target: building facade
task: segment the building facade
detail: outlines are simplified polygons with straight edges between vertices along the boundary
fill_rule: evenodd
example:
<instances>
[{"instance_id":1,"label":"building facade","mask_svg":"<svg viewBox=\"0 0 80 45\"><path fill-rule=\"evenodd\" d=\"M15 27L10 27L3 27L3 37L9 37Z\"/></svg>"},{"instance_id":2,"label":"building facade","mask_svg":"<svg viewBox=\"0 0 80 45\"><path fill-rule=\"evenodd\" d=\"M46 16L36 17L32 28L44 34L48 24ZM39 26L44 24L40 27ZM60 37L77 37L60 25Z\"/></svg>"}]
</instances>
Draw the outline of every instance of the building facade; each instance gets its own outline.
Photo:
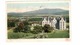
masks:
<instances>
[{"instance_id":1,"label":"building facade","mask_svg":"<svg viewBox=\"0 0 80 45\"><path fill-rule=\"evenodd\" d=\"M55 18L55 17L51 19L49 17L45 17L42 22L42 26L45 26L43 25L48 24L55 29L62 30L66 30L66 22L65 18L61 17L59 18Z\"/></svg>"}]
</instances>

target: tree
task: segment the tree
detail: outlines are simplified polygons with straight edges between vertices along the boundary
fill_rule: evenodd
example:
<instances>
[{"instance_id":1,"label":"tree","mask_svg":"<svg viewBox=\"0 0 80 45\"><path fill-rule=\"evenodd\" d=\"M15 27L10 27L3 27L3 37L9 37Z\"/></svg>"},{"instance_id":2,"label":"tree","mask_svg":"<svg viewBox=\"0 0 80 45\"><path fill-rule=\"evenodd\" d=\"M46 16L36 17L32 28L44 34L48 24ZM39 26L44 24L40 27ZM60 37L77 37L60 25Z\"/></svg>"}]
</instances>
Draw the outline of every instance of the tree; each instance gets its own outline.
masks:
<instances>
[{"instance_id":1,"label":"tree","mask_svg":"<svg viewBox=\"0 0 80 45\"><path fill-rule=\"evenodd\" d=\"M29 25L29 23L26 19L24 22L23 20L24 25Z\"/></svg>"},{"instance_id":2,"label":"tree","mask_svg":"<svg viewBox=\"0 0 80 45\"><path fill-rule=\"evenodd\" d=\"M19 27L16 27L13 31L13 32L17 33L15 32L20 32L20 31Z\"/></svg>"},{"instance_id":3,"label":"tree","mask_svg":"<svg viewBox=\"0 0 80 45\"><path fill-rule=\"evenodd\" d=\"M30 32L30 29L28 21L22 21L24 22L20 22L16 28L15 27L14 32Z\"/></svg>"},{"instance_id":4,"label":"tree","mask_svg":"<svg viewBox=\"0 0 80 45\"><path fill-rule=\"evenodd\" d=\"M45 24L43 28L44 31L46 32L50 32L54 29L53 28L52 26L51 28L49 24Z\"/></svg>"},{"instance_id":5,"label":"tree","mask_svg":"<svg viewBox=\"0 0 80 45\"><path fill-rule=\"evenodd\" d=\"M15 27L15 22L13 21L8 21L8 27Z\"/></svg>"},{"instance_id":6,"label":"tree","mask_svg":"<svg viewBox=\"0 0 80 45\"><path fill-rule=\"evenodd\" d=\"M67 24L68 22L69 24L69 16L65 16Z\"/></svg>"},{"instance_id":7,"label":"tree","mask_svg":"<svg viewBox=\"0 0 80 45\"><path fill-rule=\"evenodd\" d=\"M14 32L22 32L24 28L24 25L21 21L18 26L14 29Z\"/></svg>"},{"instance_id":8,"label":"tree","mask_svg":"<svg viewBox=\"0 0 80 45\"><path fill-rule=\"evenodd\" d=\"M7 23L8 21L8 27L15 27L15 24L20 21L18 20L20 19L14 19L8 18Z\"/></svg>"},{"instance_id":9,"label":"tree","mask_svg":"<svg viewBox=\"0 0 80 45\"><path fill-rule=\"evenodd\" d=\"M22 32L30 32L30 25L29 27L30 23L29 24L28 20L25 20L24 22L23 20L24 26L24 31Z\"/></svg>"},{"instance_id":10,"label":"tree","mask_svg":"<svg viewBox=\"0 0 80 45\"><path fill-rule=\"evenodd\" d=\"M24 32L30 32L30 28L27 24L24 28Z\"/></svg>"},{"instance_id":11,"label":"tree","mask_svg":"<svg viewBox=\"0 0 80 45\"><path fill-rule=\"evenodd\" d=\"M43 29L42 30L42 26L37 26L39 25L35 26L34 25L33 33L38 34L36 33L41 33Z\"/></svg>"}]
</instances>

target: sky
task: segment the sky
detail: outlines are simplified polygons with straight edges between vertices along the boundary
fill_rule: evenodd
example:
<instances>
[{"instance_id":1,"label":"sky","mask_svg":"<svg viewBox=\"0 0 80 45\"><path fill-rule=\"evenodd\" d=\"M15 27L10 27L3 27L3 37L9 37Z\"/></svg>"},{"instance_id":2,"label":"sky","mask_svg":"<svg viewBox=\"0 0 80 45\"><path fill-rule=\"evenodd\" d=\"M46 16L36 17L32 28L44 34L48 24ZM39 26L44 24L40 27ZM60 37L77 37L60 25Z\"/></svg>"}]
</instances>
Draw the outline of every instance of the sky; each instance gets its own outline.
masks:
<instances>
[{"instance_id":1,"label":"sky","mask_svg":"<svg viewBox=\"0 0 80 45\"><path fill-rule=\"evenodd\" d=\"M49 9L56 9L56 8L60 9L69 10L69 2L7 2L7 12L25 12L37 10L42 9L48 8Z\"/></svg>"}]
</instances>

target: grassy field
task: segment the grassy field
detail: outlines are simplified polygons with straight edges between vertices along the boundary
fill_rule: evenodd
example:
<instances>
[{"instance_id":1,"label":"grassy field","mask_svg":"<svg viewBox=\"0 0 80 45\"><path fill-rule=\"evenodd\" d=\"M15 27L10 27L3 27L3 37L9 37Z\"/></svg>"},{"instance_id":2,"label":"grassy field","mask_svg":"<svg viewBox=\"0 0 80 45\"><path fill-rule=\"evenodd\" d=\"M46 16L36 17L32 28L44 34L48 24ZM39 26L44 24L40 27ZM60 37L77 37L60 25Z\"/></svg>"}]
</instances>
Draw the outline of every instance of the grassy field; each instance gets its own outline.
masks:
<instances>
[{"instance_id":1,"label":"grassy field","mask_svg":"<svg viewBox=\"0 0 80 45\"><path fill-rule=\"evenodd\" d=\"M8 30L8 39L34 39L38 37L39 36L41 35L39 34L26 33L18 32L20 33L14 33L13 30ZM47 35L46 39L47 38L69 38L69 30L54 30L53 32L49 33L44 33L44 36Z\"/></svg>"}]
</instances>

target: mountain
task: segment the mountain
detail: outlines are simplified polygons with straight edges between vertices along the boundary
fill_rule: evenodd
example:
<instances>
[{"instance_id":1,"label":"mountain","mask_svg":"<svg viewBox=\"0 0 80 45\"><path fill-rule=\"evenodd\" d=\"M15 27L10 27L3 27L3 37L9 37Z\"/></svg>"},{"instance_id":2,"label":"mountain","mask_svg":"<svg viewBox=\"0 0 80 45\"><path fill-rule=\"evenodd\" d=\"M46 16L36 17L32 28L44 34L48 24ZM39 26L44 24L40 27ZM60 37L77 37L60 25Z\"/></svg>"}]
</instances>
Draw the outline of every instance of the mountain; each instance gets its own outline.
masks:
<instances>
[{"instance_id":1,"label":"mountain","mask_svg":"<svg viewBox=\"0 0 80 45\"><path fill-rule=\"evenodd\" d=\"M12 12L7 14L10 15L17 16L28 15L26 16L31 15L42 15L46 14L53 15L69 15L69 11L68 10L58 9L40 9L38 10L26 12L20 13Z\"/></svg>"}]
</instances>

